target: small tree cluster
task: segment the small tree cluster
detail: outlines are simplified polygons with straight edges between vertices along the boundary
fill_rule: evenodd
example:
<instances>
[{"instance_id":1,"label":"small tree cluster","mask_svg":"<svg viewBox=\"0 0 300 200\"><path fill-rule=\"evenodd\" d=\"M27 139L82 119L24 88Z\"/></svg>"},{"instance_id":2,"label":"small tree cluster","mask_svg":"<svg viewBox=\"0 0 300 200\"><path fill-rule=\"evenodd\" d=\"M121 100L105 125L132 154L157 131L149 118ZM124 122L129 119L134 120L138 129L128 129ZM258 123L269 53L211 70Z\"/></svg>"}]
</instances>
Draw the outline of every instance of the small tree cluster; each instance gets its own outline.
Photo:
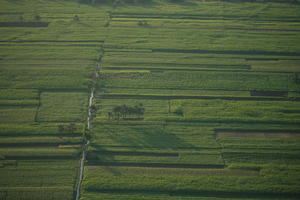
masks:
<instances>
[{"instance_id":1,"label":"small tree cluster","mask_svg":"<svg viewBox=\"0 0 300 200\"><path fill-rule=\"evenodd\" d=\"M150 25L146 22L148 21L139 21L138 24L138 26L148 26Z\"/></svg>"},{"instance_id":2,"label":"small tree cluster","mask_svg":"<svg viewBox=\"0 0 300 200\"><path fill-rule=\"evenodd\" d=\"M93 105L90 107L91 117L94 118L95 118L97 113L98 108L96 107L98 106Z\"/></svg>"},{"instance_id":3,"label":"small tree cluster","mask_svg":"<svg viewBox=\"0 0 300 200\"><path fill-rule=\"evenodd\" d=\"M299 72L295 72L294 75L294 77L293 78L296 83L300 83L300 73Z\"/></svg>"},{"instance_id":4,"label":"small tree cluster","mask_svg":"<svg viewBox=\"0 0 300 200\"><path fill-rule=\"evenodd\" d=\"M145 109L143 105L144 104L140 104L133 106L128 106L124 104L124 105L119 106L115 106L112 111L108 113L108 118L110 119L114 119L119 120L120 118L124 119L129 116L135 116L140 117L144 115Z\"/></svg>"},{"instance_id":5,"label":"small tree cluster","mask_svg":"<svg viewBox=\"0 0 300 200\"><path fill-rule=\"evenodd\" d=\"M183 109L181 107L177 108L174 112L174 114L175 114L179 116L183 116L184 114Z\"/></svg>"},{"instance_id":6,"label":"small tree cluster","mask_svg":"<svg viewBox=\"0 0 300 200\"><path fill-rule=\"evenodd\" d=\"M39 15L35 15L34 17L35 21L40 21L41 20L41 16Z\"/></svg>"},{"instance_id":7,"label":"small tree cluster","mask_svg":"<svg viewBox=\"0 0 300 200\"><path fill-rule=\"evenodd\" d=\"M59 132L62 133L73 133L77 130L76 125L75 123L71 123L67 125L59 125L58 128Z\"/></svg>"},{"instance_id":8,"label":"small tree cluster","mask_svg":"<svg viewBox=\"0 0 300 200\"><path fill-rule=\"evenodd\" d=\"M79 16L78 15L74 15L73 20L74 21L80 21Z\"/></svg>"}]
</instances>

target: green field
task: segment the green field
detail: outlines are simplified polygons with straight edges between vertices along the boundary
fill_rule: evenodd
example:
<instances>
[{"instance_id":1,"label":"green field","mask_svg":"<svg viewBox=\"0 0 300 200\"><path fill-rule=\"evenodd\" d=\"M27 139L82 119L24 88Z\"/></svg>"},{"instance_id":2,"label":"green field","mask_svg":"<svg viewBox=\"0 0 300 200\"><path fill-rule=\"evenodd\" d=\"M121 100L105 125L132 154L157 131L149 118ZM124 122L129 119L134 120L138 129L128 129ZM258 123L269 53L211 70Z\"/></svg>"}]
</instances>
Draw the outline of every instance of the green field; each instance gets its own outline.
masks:
<instances>
[{"instance_id":1,"label":"green field","mask_svg":"<svg viewBox=\"0 0 300 200\"><path fill-rule=\"evenodd\" d=\"M0 199L11 200L52 200L71 199L92 200L96 199L119 200L269 200L290 200L299 199L300 183L300 3L296 0L240 1L190 0L78 0L59 1L40 0L0 0ZM80 165L84 165L82 175Z\"/></svg>"}]
</instances>

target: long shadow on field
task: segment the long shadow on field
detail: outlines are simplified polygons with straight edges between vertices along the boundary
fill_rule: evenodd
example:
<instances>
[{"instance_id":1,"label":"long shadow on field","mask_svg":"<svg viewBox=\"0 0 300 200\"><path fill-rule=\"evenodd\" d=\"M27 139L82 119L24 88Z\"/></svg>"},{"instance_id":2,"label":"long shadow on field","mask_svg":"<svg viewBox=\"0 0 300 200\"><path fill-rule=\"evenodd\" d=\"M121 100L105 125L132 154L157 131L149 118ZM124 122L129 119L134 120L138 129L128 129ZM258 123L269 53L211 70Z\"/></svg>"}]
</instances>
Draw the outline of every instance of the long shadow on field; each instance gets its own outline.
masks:
<instances>
[{"instance_id":1,"label":"long shadow on field","mask_svg":"<svg viewBox=\"0 0 300 200\"><path fill-rule=\"evenodd\" d=\"M105 154L104 152L106 151L104 148L99 145L91 144L95 149L96 150L90 150L87 152L86 159L87 159L89 164L98 163L113 162L115 161L113 156L109 154ZM108 166L103 166L101 167L115 176L119 176L122 174L118 170L112 167ZM100 152L102 153L99 153Z\"/></svg>"},{"instance_id":2,"label":"long shadow on field","mask_svg":"<svg viewBox=\"0 0 300 200\"><path fill-rule=\"evenodd\" d=\"M171 149L176 149L179 147L191 147L191 144L189 144L162 126L149 127L141 126L132 126L131 128L132 132L127 135L129 136L125 137L115 137L114 140L116 143L123 144L127 146L131 146L145 148L150 148Z\"/></svg>"},{"instance_id":3,"label":"long shadow on field","mask_svg":"<svg viewBox=\"0 0 300 200\"><path fill-rule=\"evenodd\" d=\"M108 0L97 1L97 0L92 3L90 1L80 0L79 1L79 3L83 4L87 4L91 6L100 6L105 5L121 7L124 6L140 6L149 7L156 6L158 3L156 1L150 0L136 0L133 4L133 2L120 1L119 3L114 3L114 1Z\"/></svg>"},{"instance_id":4,"label":"long shadow on field","mask_svg":"<svg viewBox=\"0 0 300 200\"><path fill-rule=\"evenodd\" d=\"M183 6L196 6L199 4L196 4L196 3L184 0L173 0L172 3L177 4Z\"/></svg>"},{"instance_id":5,"label":"long shadow on field","mask_svg":"<svg viewBox=\"0 0 300 200\"><path fill-rule=\"evenodd\" d=\"M89 151L87 157L88 163L91 165L101 165L102 168L116 176L120 176L122 173L115 166L122 166L127 164L131 166L139 165L148 164L141 161L137 160L135 164L134 160L127 163L126 158L128 156L149 156L178 157L178 152L177 154L176 149L180 148L185 147L193 148L194 146L186 142L175 134L170 131L163 126L159 125L151 126L142 126L128 125L120 129L114 130L109 136L113 141L114 146L103 146L95 144L91 144L93 150ZM161 152L149 152L149 149L161 149ZM114 158L116 156L125 156L123 161ZM170 149L174 149L176 152L169 152Z\"/></svg>"}]
</instances>

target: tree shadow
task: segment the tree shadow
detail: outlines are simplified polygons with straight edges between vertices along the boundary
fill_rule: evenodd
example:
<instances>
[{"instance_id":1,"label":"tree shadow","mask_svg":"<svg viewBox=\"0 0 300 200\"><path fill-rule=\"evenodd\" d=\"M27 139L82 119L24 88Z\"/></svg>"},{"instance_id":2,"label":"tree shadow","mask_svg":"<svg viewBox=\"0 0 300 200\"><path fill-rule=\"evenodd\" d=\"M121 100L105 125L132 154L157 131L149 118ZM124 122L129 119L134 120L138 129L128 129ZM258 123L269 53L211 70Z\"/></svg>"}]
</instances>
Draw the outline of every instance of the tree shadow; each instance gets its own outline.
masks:
<instances>
[{"instance_id":1,"label":"tree shadow","mask_svg":"<svg viewBox=\"0 0 300 200\"><path fill-rule=\"evenodd\" d=\"M115 162L114 158L112 154L106 154L103 152L107 151L101 146L96 144L92 144L89 146L93 147L93 150L88 150L87 153L86 158L88 161L88 163L93 165L93 164L109 162ZM115 176L121 176L122 174L121 172L114 167L106 166L101 166L103 169L112 174Z\"/></svg>"},{"instance_id":2,"label":"tree shadow","mask_svg":"<svg viewBox=\"0 0 300 200\"><path fill-rule=\"evenodd\" d=\"M198 4L197 3L185 0L169 0L168 2L176 4L183 6L198 6Z\"/></svg>"},{"instance_id":3,"label":"tree shadow","mask_svg":"<svg viewBox=\"0 0 300 200\"><path fill-rule=\"evenodd\" d=\"M149 125L132 124L128 125L117 125L109 131L105 131L107 135L111 140L113 145L106 146L99 144L92 144L90 145L93 149L89 152L87 157L88 163L98 165L99 165L108 172L116 176L121 176L123 172L117 167L119 162L121 167L123 161L116 159L115 160L115 156L136 156L134 157L143 156L167 156L178 157L177 150L186 147L191 148L195 147L192 144L188 143L179 137L170 130L163 125ZM137 157L137 162L139 160Z\"/></svg>"},{"instance_id":4,"label":"tree shadow","mask_svg":"<svg viewBox=\"0 0 300 200\"><path fill-rule=\"evenodd\" d=\"M144 148L148 148L171 149L178 149L178 147L191 147L191 144L186 143L186 142L167 129L162 125L157 125L153 126L128 126L129 130L127 130L129 134L122 137L114 137L113 139L116 143L121 144L125 144L123 145L130 146Z\"/></svg>"},{"instance_id":5,"label":"tree shadow","mask_svg":"<svg viewBox=\"0 0 300 200\"><path fill-rule=\"evenodd\" d=\"M107 6L111 6L115 8L121 7L124 6L136 6L151 7L155 6L159 3L158 2L151 0L113 0L115 1L109 0L79 0L79 3L94 6L100 6L104 5Z\"/></svg>"}]
</instances>

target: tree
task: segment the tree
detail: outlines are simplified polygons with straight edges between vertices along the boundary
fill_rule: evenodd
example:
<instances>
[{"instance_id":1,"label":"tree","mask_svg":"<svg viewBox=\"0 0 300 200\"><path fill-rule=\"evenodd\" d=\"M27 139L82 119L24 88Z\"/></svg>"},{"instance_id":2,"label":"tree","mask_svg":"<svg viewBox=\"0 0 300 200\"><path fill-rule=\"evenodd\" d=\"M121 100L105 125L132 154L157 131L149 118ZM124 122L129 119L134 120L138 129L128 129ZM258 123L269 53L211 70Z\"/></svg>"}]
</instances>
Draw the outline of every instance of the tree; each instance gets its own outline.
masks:
<instances>
[{"instance_id":1,"label":"tree","mask_svg":"<svg viewBox=\"0 0 300 200\"><path fill-rule=\"evenodd\" d=\"M297 84L298 83L300 82L300 77L299 72L294 72L294 80Z\"/></svg>"},{"instance_id":2,"label":"tree","mask_svg":"<svg viewBox=\"0 0 300 200\"><path fill-rule=\"evenodd\" d=\"M147 21L139 21L138 24L138 26L145 26L143 27L148 26L149 26L149 25Z\"/></svg>"},{"instance_id":3,"label":"tree","mask_svg":"<svg viewBox=\"0 0 300 200\"><path fill-rule=\"evenodd\" d=\"M71 123L68 125L67 130L71 133L73 133L77 130L76 125L76 124L72 122L73 123Z\"/></svg>"},{"instance_id":4,"label":"tree","mask_svg":"<svg viewBox=\"0 0 300 200\"><path fill-rule=\"evenodd\" d=\"M40 15L35 15L34 18L36 21L40 21L41 19Z\"/></svg>"},{"instance_id":5,"label":"tree","mask_svg":"<svg viewBox=\"0 0 300 200\"><path fill-rule=\"evenodd\" d=\"M126 118L129 116L127 115L131 116L133 115L141 117L143 114L144 116L145 109L143 105L141 103L134 106L128 106L124 104L120 106L116 106L111 110L113 111L108 113L108 118L110 119L114 117L115 119L119 120L121 118L125 119Z\"/></svg>"},{"instance_id":6,"label":"tree","mask_svg":"<svg viewBox=\"0 0 300 200\"><path fill-rule=\"evenodd\" d=\"M108 118L110 121L113 117L113 113L112 112L108 112Z\"/></svg>"},{"instance_id":7,"label":"tree","mask_svg":"<svg viewBox=\"0 0 300 200\"><path fill-rule=\"evenodd\" d=\"M98 109L97 106L93 105L90 107L91 117L94 118L95 117Z\"/></svg>"},{"instance_id":8,"label":"tree","mask_svg":"<svg viewBox=\"0 0 300 200\"><path fill-rule=\"evenodd\" d=\"M184 114L183 109L180 107L178 108L174 111L174 114L181 116L185 115Z\"/></svg>"},{"instance_id":9,"label":"tree","mask_svg":"<svg viewBox=\"0 0 300 200\"><path fill-rule=\"evenodd\" d=\"M120 118L120 113L121 107L119 106L117 106L113 108L113 111L115 119L119 120Z\"/></svg>"},{"instance_id":10,"label":"tree","mask_svg":"<svg viewBox=\"0 0 300 200\"><path fill-rule=\"evenodd\" d=\"M73 18L74 21L80 21L78 14L77 16L76 14Z\"/></svg>"},{"instance_id":11,"label":"tree","mask_svg":"<svg viewBox=\"0 0 300 200\"><path fill-rule=\"evenodd\" d=\"M58 125L58 129L59 133L63 133L65 129L64 125Z\"/></svg>"}]
</instances>

